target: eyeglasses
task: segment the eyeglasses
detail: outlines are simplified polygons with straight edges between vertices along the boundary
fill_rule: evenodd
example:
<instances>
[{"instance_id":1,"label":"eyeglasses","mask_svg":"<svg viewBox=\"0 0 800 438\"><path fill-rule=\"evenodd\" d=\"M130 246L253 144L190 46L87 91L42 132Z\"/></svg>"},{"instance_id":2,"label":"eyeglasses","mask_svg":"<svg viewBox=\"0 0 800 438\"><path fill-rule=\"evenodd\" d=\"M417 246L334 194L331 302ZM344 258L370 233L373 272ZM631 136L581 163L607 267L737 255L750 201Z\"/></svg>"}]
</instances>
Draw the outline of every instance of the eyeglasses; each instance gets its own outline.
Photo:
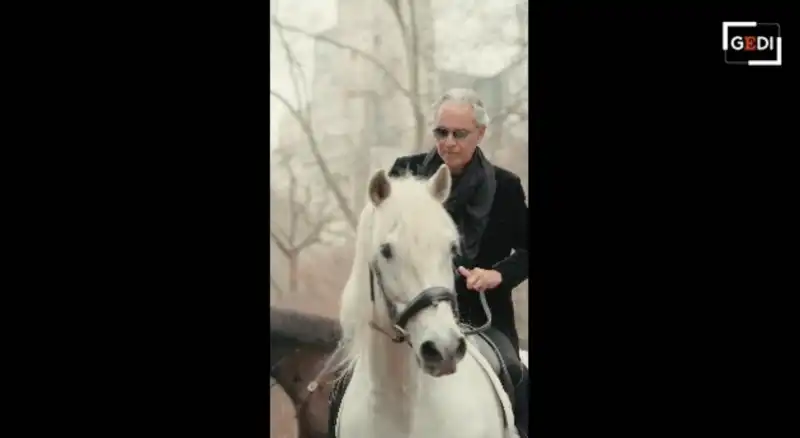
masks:
<instances>
[{"instance_id":1,"label":"eyeglasses","mask_svg":"<svg viewBox=\"0 0 800 438\"><path fill-rule=\"evenodd\" d=\"M434 137L438 140L443 140L448 138L451 133L452 133L454 140L462 140L468 136L472 132L465 129L459 129L449 130L446 128L438 127L433 129L433 133Z\"/></svg>"}]
</instances>

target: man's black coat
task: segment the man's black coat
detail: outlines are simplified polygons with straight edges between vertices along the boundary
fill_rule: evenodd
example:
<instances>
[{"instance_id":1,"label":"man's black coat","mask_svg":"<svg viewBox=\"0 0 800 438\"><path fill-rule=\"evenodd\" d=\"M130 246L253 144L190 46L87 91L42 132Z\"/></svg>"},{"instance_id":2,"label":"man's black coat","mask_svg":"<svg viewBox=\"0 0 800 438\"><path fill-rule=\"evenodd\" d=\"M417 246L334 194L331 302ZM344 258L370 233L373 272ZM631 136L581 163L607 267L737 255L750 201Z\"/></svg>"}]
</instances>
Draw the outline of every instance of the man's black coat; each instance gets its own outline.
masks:
<instances>
[{"instance_id":1,"label":"man's black coat","mask_svg":"<svg viewBox=\"0 0 800 438\"><path fill-rule=\"evenodd\" d=\"M511 293L512 289L528 278L529 266L528 241L528 208L525 202L525 195L519 177L505 169L494 165L496 184L496 188L488 224L482 237L479 253L471 266L464 266L469 269L474 267L497 270L502 276L502 283L496 289L488 290L486 296L492 315L492 325L509 337L515 348L519 350L519 342L514 320L514 311ZM456 286L459 298L459 308L464 321L474 326L484 325L486 319L476 291L467 290L464 279L457 275ZM407 172L415 175L426 154L419 154L398 158L389 172L390 176L398 176Z\"/></svg>"}]
</instances>

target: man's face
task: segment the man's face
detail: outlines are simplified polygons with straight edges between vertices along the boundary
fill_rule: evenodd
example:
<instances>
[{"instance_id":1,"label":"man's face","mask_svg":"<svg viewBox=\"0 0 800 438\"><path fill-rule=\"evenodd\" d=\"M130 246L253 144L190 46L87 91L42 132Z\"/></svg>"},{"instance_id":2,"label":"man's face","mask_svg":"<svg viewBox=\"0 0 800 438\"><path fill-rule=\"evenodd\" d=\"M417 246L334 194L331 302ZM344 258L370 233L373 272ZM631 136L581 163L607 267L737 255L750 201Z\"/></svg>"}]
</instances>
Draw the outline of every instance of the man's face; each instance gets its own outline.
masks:
<instances>
[{"instance_id":1,"label":"man's face","mask_svg":"<svg viewBox=\"0 0 800 438\"><path fill-rule=\"evenodd\" d=\"M466 103L450 102L445 102L439 108L433 131L438 154L453 173L458 174L470 160L478 144L484 136L485 127L477 128L474 113L472 106Z\"/></svg>"}]
</instances>

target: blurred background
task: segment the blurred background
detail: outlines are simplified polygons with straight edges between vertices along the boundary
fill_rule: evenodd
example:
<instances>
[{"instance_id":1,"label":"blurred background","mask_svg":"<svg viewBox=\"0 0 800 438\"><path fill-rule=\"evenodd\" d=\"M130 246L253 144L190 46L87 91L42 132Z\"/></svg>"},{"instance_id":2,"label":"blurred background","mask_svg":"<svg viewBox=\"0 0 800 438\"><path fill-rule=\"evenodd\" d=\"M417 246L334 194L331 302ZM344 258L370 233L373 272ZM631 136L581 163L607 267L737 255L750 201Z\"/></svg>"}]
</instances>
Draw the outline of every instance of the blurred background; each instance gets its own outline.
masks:
<instances>
[{"instance_id":1,"label":"blurred background","mask_svg":"<svg viewBox=\"0 0 800 438\"><path fill-rule=\"evenodd\" d=\"M364 204L367 179L376 168L388 168L398 156L429 150L434 144L430 134L432 116L431 105L447 88L470 87L480 94L492 120L481 147L491 161L516 173L528 187L528 0L270 0L270 294L272 367L270 436L282 438L325 437L327 387L307 399L304 388L314 376L335 335L339 295L351 268L355 223ZM527 281L515 291L518 327L524 349L528 346Z\"/></svg>"}]
</instances>

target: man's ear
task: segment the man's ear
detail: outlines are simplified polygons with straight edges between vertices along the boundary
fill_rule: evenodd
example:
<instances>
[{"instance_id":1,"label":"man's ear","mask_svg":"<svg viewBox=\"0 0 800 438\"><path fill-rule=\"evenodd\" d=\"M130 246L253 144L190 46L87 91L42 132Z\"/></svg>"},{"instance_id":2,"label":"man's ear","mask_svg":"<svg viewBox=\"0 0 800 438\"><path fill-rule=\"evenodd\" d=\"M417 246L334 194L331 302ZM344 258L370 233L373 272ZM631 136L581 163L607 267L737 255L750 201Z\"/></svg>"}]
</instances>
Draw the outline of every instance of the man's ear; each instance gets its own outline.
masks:
<instances>
[{"instance_id":1,"label":"man's ear","mask_svg":"<svg viewBox=\"0 0 800 438\"><path fill-rule=\"evenodd\" d=\"M477 131L477 135L478 143L480 143L484 137L485 135L486 130L486 126L480 126Z\"/></svg>"}]
</instances>

